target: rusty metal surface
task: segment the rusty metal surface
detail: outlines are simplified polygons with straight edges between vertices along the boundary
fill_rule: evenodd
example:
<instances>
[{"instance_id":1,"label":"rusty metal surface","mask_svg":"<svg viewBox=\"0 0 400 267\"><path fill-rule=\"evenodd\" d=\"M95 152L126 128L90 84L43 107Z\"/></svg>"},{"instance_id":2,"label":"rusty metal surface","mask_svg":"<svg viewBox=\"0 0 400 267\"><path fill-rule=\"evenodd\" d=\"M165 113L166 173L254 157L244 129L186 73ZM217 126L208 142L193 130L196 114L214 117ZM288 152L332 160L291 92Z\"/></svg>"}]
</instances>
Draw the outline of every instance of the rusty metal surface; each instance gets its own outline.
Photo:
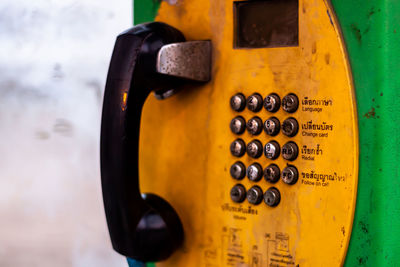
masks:
<instances>
[{"instance_id":1,"label":"rusty metal surface","mask_svg":"<svg viewBox=\"0 0 400 267\"><path fill-rule=\"evenodd\" d=\"M167 45L162 47L158 54L157 67L157 71L160 73L178 77L198 81L209 81L211 77L211 41L190 41L188 42L178 43Z\"/></svg>"}]
</instances>

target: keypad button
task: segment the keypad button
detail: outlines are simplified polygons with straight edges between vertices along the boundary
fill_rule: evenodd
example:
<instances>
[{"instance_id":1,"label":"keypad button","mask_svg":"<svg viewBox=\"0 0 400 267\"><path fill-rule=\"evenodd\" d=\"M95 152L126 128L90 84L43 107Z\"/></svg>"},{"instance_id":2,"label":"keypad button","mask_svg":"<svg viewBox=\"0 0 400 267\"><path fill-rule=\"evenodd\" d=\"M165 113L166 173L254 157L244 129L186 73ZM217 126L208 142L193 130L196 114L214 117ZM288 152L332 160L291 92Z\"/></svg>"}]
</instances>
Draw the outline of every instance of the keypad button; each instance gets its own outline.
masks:
<instances>
[{"instance_id":1,"label":"keypad button","mask_svg":"<svg viewBox=\"0 0 400 267\"><path fill-rule=\"evenodd\" d=\"M267 111L271 112L275 112L279 110L281 102L280 98L277 94L273 93L269 95L264 99L264 107Z\"/></svg>"},{"instance_id":2,"label":"keypad button","mask_svg":"<svg viewBox=\"0 0 400 267\"><path fill-rule=\"evenodd\" d=\"M237 139L231 143L230 148L231 153L233 156L240 157L244 155L246 151L246 146L245 142L241 139Z\"/></svg>"},{"instance_id":3,"label":"keypad button","mask_svg":"<svg viewBox=\"0 0 400 267\"><path fill-rule=\"evenodd\" d=\"M252 163L247 169L247 176L251 181L255 181L255 182L260 180L261 179L263 174L263 170L261 165L257 163Z\"/></svg>"},{"instance_id":4,"label":"keypad button","mask_svg":"<svg viewBox=\"0 0 400 267\"><path fill-rule=\"evenodd\" d=\"M267 134L271 136L275 136L279 133L280 129L280 124L279 120L276 117L272 117L268 119L264 122L264 130Z\"/></svg>"},{"instance_id":5,"label":"keypad button","mask_svg":"<svg viewBox=\"0 0 400 267\"><path fill-rule=\"evenodd\" d=\"M282 172L282 181L287 184L292 185L296 183L298 179L298 171L296 167L294 166L286 166Z\"/></svg>"},{"instance_id":6,"label":"keypad button","mask_svg":"<svg viewBox=\"0 0 400 267\"><path fill-rule=\"evenodd\" d=\"M249 143L248 142L247 149L247 154L251 157L256 159L260 157L262 154L263 149L262 144L259 140L254 140Z\"/></svg>"},{"instance_id":7,"label":"keypad button","mask_svg":"<svg viewBox=\"0 0 400 267\"><path fill-rule=\"evenodd\" d=\"M236 184L231 190L230 192L230 196L233 202L239 203L243 202L246 198L246 190L244 186L240 184Z\"/></svg>"},{"instance_id":8,"label":"keypad button","mask_svg":"<svg viewBox=\"0 0 400 267\"><path fill-rule=\"evenodd\" d=\"M238 161L231 166L230 171L231 176L235 179L240 180L244 178L246 174L246 168L244 164L242 162Z\"/></svg>"},{"instance_id":9,"label":"keypad button","mask_svg":"<svg viewBox=\"0 0 400 267\"><path fill-rule=\"evenodd\" d=\"M263 126L262 120L258 117L254 117L249 120L248 120L247 124L247 128L248 132L252 135L259 135L262 131L262 124Z\"/></svg>"},{"instance_id":10,"label":"keypad button","mask_svg":"<svg viewBox=\"0 0 400 267\"><path fill-rule=\"evenodd\" d=\"M264 201L268 206L273 207L277 206L280 203L281 197L280 193L278 189L274 187L270 187L264 194Z\"/></svg>"},{"instance_id":11,"label":"keypad button","mask_svg":"<svg viewBox=\"0 0 400 267\"><path fill-rule=\"evenodd\" d=\"M241 134L245 131L246 127L246 123L245 119L241 116L238 116L231 120L230 127L231 131L235 134Z\"/></svg>"},{"instance_id":12,"label":"keypad button","mask_svg":"<svg viewBox=\"0 0 400 267\"><path fill-rule=\"evenodd\" d=\"M248 202L254 205L257 205L261 203L263 199L263 193L262 189L258 186L252 186L247 192L247 198Z\"/></svg>"},{"instance_id":13,"label":"keypad button","mask_svg":"<svg viewBox=\"0 0 400 267\"><path fill-rule=\"evenodd\" d=\"M287 160L292 161L296 159L298 155L298 147L296 143L291 141L287 143L282 147L282 157Z\"/></svg>"},{"instance_id":14,"label":"keypad button","mask_svg":"<svg viewBox=\"0 0 400 267\"><path fill-rule=\"evenodd\" d=\"M293 113L298 109L299 103L298 97L294 94L287 94L282 100L282 106L283 110L289 113Z\"/></svg>"},{"instance_id":15,"label":"keypad button","mask_svg":"<svg viewBox=\"0 0 400 267\"><path fill-rule=\"evenodd\" d=\"M254 93L254 94L248 97L247 102L247 107L250 111L257 112L261 110L263 104L263 100L261 95L257 93Z\"/></svg>"},{"instance_id":16,"label":"keypad button","mask_svg":"<svg viewBox=\"0 0 400 267\"><path fill-rule=\"evenodd\" d=\"M236 111L243 111L246 106L246 99L244 95L240 93L237 94L231 97L230 101L230 105L233 110Z\"/></svg>"},{"instance_id":17,"label":"keypad button","mask_svg":"<svg viewBox=\"0 0 400 267\"><path fill-rule=\"evenodd\" d=\"M291 118L287 118L282 124L282 133L285 135L289 137L294 137L298 132L298 130L299 126L297 121L295 118L289 117Z\"/></svg>"},{"instance_id":18,"label":"keypad button","mask_svg":"<svg viewBox=\"0 0 400 267\"><path fill-rule=\"evenodd\" d=\"M279 144L275 141L271 141L267 143L264 148L264 152L265 156L269 159L275 159L279 156L280 152L280 148Z\"/></svg>"},{"instance_id":19,"label":"keypad button","mask_svg":"<svg viewBox=\"0 0 400 267\"><path fill-rule=\"evenodd\" d=\"M272 183L276 183L280 178L280 168L275 164L271 164L265 168L264 173L264 179L268 182Z\"/></svg>"}]
</instances>

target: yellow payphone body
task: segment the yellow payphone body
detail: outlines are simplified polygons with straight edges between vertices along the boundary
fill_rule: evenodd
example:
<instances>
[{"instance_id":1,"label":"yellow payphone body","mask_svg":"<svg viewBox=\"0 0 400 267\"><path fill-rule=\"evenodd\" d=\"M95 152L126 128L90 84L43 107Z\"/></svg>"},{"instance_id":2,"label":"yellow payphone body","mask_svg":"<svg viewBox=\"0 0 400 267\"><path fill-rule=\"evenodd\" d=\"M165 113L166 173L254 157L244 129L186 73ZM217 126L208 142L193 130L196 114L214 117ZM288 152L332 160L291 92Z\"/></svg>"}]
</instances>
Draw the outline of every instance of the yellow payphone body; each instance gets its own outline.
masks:
<instances>
[{"instance_id":1,"label":"yellow payphone body","mask_svg":"<svg viewBox=\"0 0 400 267\"><path fill-rule=\"evenodd\" d=\"M188 40L211 39L213 48L212 79L209 83L186 90L164 101L149 97L144 106L141 125L139 163L141 192L155 192L168 201L178 213L183 225L185 236L183 247L157 266L324 266L337 266L343 264L351 234L358 179L358 140L356 106L351 74L340 30L329 3L323 0L298 0L298 44L286 47L240 48L234 45L237 38L234 8L242 1L222 0L193 0L189 1L162 1L156 20L172 25L182 31ZM276 182L262 178L250 178L251 174L233 178L230 172L236 162L245 168L261 166L263 171L272 164L279 168L281 178ZM272 136L264 131L231 131L230 126L234 118L242 118L249 126L260 118L263 124L272 117L281 129ZM270 95L278 98L278 110L251 108L255 96L261 96L263 102ZM264 197L261 201L244 199L231 200L244 188L248 195L258 198L259 189ZM243 96L249 105L234 110L231 105L232 96ZM287 135L284 122L297 122L297 133ZM251 154L251 147L261 144L263 154ZM268 191L274 197L281 196L271 205L266 204L271 199L263 195ZM288 101L295 101L299 102L296 110L287 109ZM231 152L244 144L248 152ZM270 152L271 147L275 149L275 155L264 155ZM292 179L295 171L299 178Z\"/></svg>"}]
</instances>

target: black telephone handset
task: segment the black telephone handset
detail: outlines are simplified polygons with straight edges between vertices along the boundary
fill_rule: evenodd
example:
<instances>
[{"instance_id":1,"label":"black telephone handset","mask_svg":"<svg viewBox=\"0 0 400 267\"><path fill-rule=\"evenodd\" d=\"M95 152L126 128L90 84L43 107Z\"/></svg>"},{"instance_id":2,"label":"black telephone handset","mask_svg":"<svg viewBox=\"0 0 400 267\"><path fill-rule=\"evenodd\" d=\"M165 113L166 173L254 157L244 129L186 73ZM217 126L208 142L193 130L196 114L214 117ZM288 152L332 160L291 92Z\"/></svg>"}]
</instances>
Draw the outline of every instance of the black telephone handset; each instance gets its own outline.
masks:
<instances>
[{"instance_id":1,"label":"black telephone handset","mask_svg":"<svg viewBox=\"0 0 400 267\"><path fill-rule=\"evenodd\" d=\"M115 250L124 255L142 261L159 261L167 258L182 244L184 235L182 224L177 213L167 201L154 194L141 194L139 187L138 166L138 156L140 121L143 104L152 90L161 98L180 86L184 81L191 78L179 74L168 73L170 68L163 69L160 62L164 56L159 53L165 45L186 42L183 34L176 29L163 23L154 22L136 26L118 36L114 49L109 69L104 96L101 132L101 173L103 197L107 222L113 246ZM164 60L164 64L170 64L169 60ZM172 63L179 55L178 53Z\"/></svg>"}]
</instances>

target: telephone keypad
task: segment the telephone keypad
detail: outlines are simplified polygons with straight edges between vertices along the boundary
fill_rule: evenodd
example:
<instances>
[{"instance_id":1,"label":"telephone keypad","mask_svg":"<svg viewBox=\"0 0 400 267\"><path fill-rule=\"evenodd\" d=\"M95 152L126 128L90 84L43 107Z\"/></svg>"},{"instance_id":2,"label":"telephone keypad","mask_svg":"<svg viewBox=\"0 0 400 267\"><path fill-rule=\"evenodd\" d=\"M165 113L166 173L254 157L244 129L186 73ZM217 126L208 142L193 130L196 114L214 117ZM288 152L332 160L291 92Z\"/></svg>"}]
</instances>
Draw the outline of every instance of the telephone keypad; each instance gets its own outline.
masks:
<instances>
[{"instance_id":1,"label":"telephone keypad","mask_svg":"<svg viewBox=\"0 0 400 267\"><path fill-rule=\"evenodd\" d=\"M231 120L230 127L231 131L235 134L241 134L245 131L246 127L246 123L245 119L241 116L238 116Z\"/></svg>"},{"instance_id":2,"label":"telephone keypad","mask_svg":"<svg viewBox=\"0 0 400 267\"><path fill-rule=\"evenodd\" d=\"M262 189L258 186L252 186L247 192L247 198L248 202L254 205L257 205L261 203L263 199L263 193Z\"/></svg>"},{"instance_id":3,"label":"telephone keypad","mask_svg":"<svg viewBox=\"0 0 400 267\"><path fill-rule=\"evenodd\" d=\"M260 135L263 129L268 136L277 136L281 130L286 137L295 137L299 130L299 123L294 117L288 117L281 123L277 117L273 116L264 121L258 116L254 116L247 121L243 116L237 116L231 120L230 127L233 134L242 135L246 129L251 136ZM297 168L292 165L287 165L282 171L277 164L270 163L264 170L260 163L254 162L246 168L242 161L237 161L230 167L230 174L233 179L238 180L242 180L246 175L251 182L259 182L263 176L266 183L277 183L281 178L283 183L290 185L296 184L299 174ZM271 140L264 144L259 140L255 139L246 144L240 137L231 143L230 149L233 156L238 157L242 157L246 152L249 157L255 159L260 158L263 153L267 159L276 160L282 153L282 158L289 161L293 161L297 159L299 152L298 145L292 141L287 142L281 147L277 141ZM238 112L243 111L246 106L251 112L259 112L263 105L266 111L273 113L278 111L281 106L286 113L292 113L296 112L299 106L299 98L294 94L288 94L281 100L278 94L272 93L263 99L261 95L256 92L247 98L243 94L239 93L231 97L230 104L232 109ZM265 204L271 207L275 207L280 203L281 197L280 191L275 187L271 187L263 193L261 186L255 185L246 191L245 187L241 184L237 184L231 189L230 194L232 201L237 203L241 203L246 199L250 204L257 205L264 200Z\"/></svg>"},{"instance_id":4,"label":"telephone keypad","mask_svg":"<svg viewBox=\"0 0 400 267\"><path fill-rule=\"evenodd\" d=\"M289 142L287 142L282 148L282 157L287 160L292 161L296 159L298 155L298 147L296 143L291 141Z\"/></svg>"},{"instance_id":5,"label":"telephone keypad","mask_svg":"<svg viewBox=\"0 0 400 267\"><path fill-rule=\"evenodd\" d=\"M264 129L267 134L271 136L275 136L279 133L280 129L280 121L275 117L271 117L265 121L264 124Z\"/></svg>"},{"instance_id":6,"label":"telephone keypad","mask_svg":"<svg viewBox=\"0 0 400 267\"><path fill-rule=\"evenodd\" d=\"M233 110L236 111L243 111L246 106L246 101L245 96L241 93L239 93L231 97L230 101L230 105Z\"/></svg>"},{"instance_id":7,"label":"telephone keypad","mask_svg":"<svg viewBox=\"0 0 400 267\"><path fill-rule=\"evenodd\" d=\"M279 110L281 102L280 98L277 94L273 93L269 95L264 99L264 108L268 111L273 113Z\"/></svg>"},{"instance_id":8,"label":"telephone keypad","mask_svg":"<svg viewBox=\"0 0 400 267\"><path fill-rule=\"evenodd\" d=\"M238 161L232 165L230 169L230 173L232 177L233 178L237 180L241 180L245 177L246 173L246 168L244 164L242 162Z\"/></svg>"},{"instance_id":9,"label":"telephone keypad","mask_svg":"<svg viewBox=\"0 0 400 267\"><path fill-rule=\"evenodd\" d=\"M247 146L247 154L251 157L255 159L259 158L262 154L263 149L262 144L259 140L252 140Z\"/></svg>"},{"instance_id":10,"label":"telephone keypad","mask_svg":"<svg viewBox=\"0 0 400 267\"><path fill-rule=\"evenodd\" d=\"M263 100L261 95L257 93L254 93L254 94L248 97L247 102L247 108L251 111L256 112L260 111L263 105Z\"/></svg>"},{"instance_id":11,"label":"telephone keypad","mask_svg":"<svg viewBox=\"0 0 400 267\"><path fill-rule=\"evenodd\" d=\"M247 176L249 179L250 180L255 182L260 181L263 175L263 171L262 166L258 163L252 163L247 169Z\"/></svg>"},{"instance_id":12,"label":"telephone keypad","mask_svg":"<svg viewBox=\"0 0 400 267\"><path fill-rule=\"evenodd\" d=\"M280 147L278 142L275 141L271 141L267 143L264 148L264 152L265 156L269 159L275 159L279 156L280 152Z\"/></svg>"},{"instance_id":13,"label":"telephone keypad","mask_svg":"<svg viewBox=\"0 0 400 267\"><path fill-rule=\"evenodd\" d=\"M234 202L239 203L243 202L246 198L246 191L245 187L241 184L237 184L231 189L230 194L231 198Z\"/></svg>"},{"instance_id":14,"label":"telephone keypad","mask_svg":"<svg viewBox=\"0 0 400 267\"><path fill-rule=\"evenodd\" d=\"M256 117L251 118L247 123L247 128L248 132L252 135L259 135L262 131L263 126L263 122L262 122L261 118L260 118L256 116Z\"/></svg>"},{"instance_id":15,"label":"telephone keypad","mask_svg":"<svg viewBox=\"0 0 400 267\"><path fill-rule=\"evenodd\" d=\"M289 113L293 113L298 109L299 103L298 97L294 94L287 94L282 100L282 106L283 110Z\"/></svg>"},{"instance_id":16,"label":"telephone keypad","mask_svg":"<svg viewBox=\"0 0 400 267\"><path fill-rule=\"evenodd\" d=\"M268 206L273 207L277 206L280 202L281 197L278 189L274 187L271 187L265 192L264 197L264 201Z\"/></svg>"},{"instance_id":17,"label":"telephone keypad","mask_svg":"<svg viewBox=\"0 0 400 267\"><path fill-rule=\"evenodd\" d=\"M282 181L287 184L292 185L296 183L298 179L298 171L296 167L291 165L286 167L285 167L283 171L282 172Z\"/></svg>"},{"instance_id":18,"label":"telephone keypad","mask_svg":"<svg viewBox=\"0 0 400 267\"><path fill-rule=\"evenodd\" d=\"M237 139L231 143L230 148L232 155L236 157L240 157L244 155L246 150L246 146L245 142L241 139Z\"/></svg>"},{"instance_id":19,"label":"telephone keypad","mask_svg":"<svg viewBox=\"0 0 400 267\"><path fill-rule=\"evenodd\" d=\"M265 168L264 173L264 178L267 182L271 183L275 183L279 181L280 177L280 168L275 164L271 164Z\"/></svg>"},{"instance_id":20,"label":"telephone keypad","mask_svg":"<svg viewBox=\"0 0 400 267\"><path fill-rule=\"evenodd\" d=\"M298 132L298 130L299 126L297 121L295 118L289 117L282 123L282 133L287 136L290 137L294 137Z\"/></svg>"}]
</instances>

